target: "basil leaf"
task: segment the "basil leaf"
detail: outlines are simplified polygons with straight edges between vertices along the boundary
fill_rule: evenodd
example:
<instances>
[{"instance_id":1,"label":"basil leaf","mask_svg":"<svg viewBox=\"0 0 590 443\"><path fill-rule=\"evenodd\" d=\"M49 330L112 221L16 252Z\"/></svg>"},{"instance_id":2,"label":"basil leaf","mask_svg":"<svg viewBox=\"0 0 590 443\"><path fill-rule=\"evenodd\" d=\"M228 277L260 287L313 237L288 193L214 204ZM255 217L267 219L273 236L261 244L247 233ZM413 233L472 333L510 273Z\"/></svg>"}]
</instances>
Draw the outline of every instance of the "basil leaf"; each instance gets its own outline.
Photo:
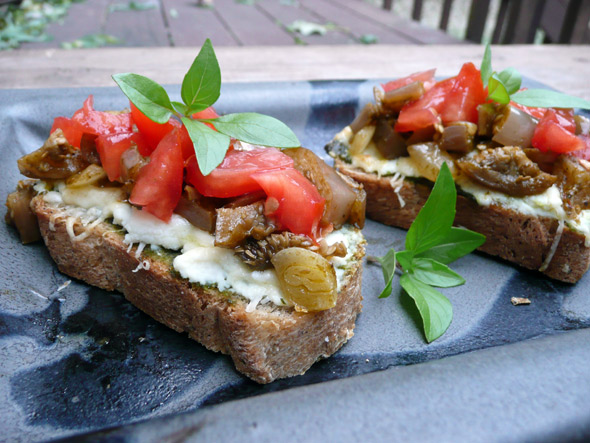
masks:
<instances>
[{"instance_id":1,"label":"basil leaf","mask_svg":"<svg viewBox=\"0 0 590 443\"><path fill-rule=\"evenodd\" d=\"M490 78L488 84L488 95L487 99L490 99L500 104L508 104L510 101L510 96L505 86L495 73Z\"/></svg>"},{"instance_id":2,"label":"basil leaf","mask_svg":"<svg viewBox=\"0 0 590 443\"><path fill-rule=\"evenodd\" d=\"M422 258L430 258L445 264L451 263L461 257L470 253L485 242L485 236L481 234L462 228L452 227L447 236L438 244L418 255Z\"/></svg>"},{"instance_id":3,"label":"basil leaf","mask_svg":"<svg viewBox=\"0 0 590 443\"><path fill-rule=\"evenodd\" d=\"M443 163L434 186L425 204L412 224L406 236L405 246L407 250L412 250L416 254L424 251L437 244L447 236L455 217L456 193L455 185L451 174L447 164Z\"/></svg>"},{"instance_id":4,"label":"basil leaf","mask_svg":"<svg viewBox=\"0 0 590 443\"><path fill-rule=\"evenodd\" d=\"M379 298L386 298L390 296L392 291L392 283L396 268L396 255L395 251L392 247L385 256L377 258L381 265L384 279L386 285L382 292L380 293Z\"/></svg>"},{"instance_id":5,"label":"basil leaf","mask_svg":"<svg viewBox=\"0 0 590 443\"><path fill-rule=\"evenodd\" d=\"M129 73L122 73L111 76L123 92L138 109L151 120L158 123L167 123L171 116L174 110L167 93L163 87L149 78L137 74Z\"/></svg>"},{"instance_id":6,"label":"basil leaf","mask_svg":"<svg viewBox=\"0 0 590 443\"><path fill-rule=\"evenodd\" d=\"M207 175L220 164L221 164L229 147L230 141L229 137L213 130L201 122L192 120L184 116L182 120L194 145L196 156L200 171L203 175Z\"/></svg>"},{"instance_id":7,"label":"basil leaf","mask_svg":"<svg viewBox=\"0 0 590 443\"><path fill-rule=\"evenodd\" d=\"M220 96L221 80L221 75L219 66L211 41L207 39L184 78L181 88L181 96L183 101L193 113L200 111L214 104Z\"/></svg>"},{"instance_id":8,"label":"basil leaf","mask_svg":"<svg viewBox=\"0 0 590 443\"><path fill-rule=\"evenodd\" d=\"M182 115L186 116L190 115L188 113L188 106L187 106L184 104L173 100L172 105L176 111L177 112Z\"/></svg>"},{"instance_id":9,"label":"basil leaf","mask_svg":"<svg viewBox=\"0 0 590 443\"><path fill-rule=\"evenodd\" d=\"M431 286L442 287L452 287L462 285L465 283L465 279L447 266L434 260L427 258L415 258L412 262L412 273L415 278L422 282Z\"/></svg>"},{"instance_id":10,"label":"basil leaf","mask_svg":"<svg viewBox=\"0 0 590 443\"><path fill-rule=\"evenodd\" d=\"M396 258L400 265L402 267L405 272L410 271L412 267L412 261L414 257L414 251L404 250L402 251L401 251L396 254Z\"/></svg>"},{"instance_id":11,"label":"basil leaf","mask_svg":"<svg viewBox=\"0 0 590 443\"><path fill-rule=\"evenodd\" d=\"M514 68L507 68L498 74L498 78L499 78L509 94L513 94L519 90L521 86L522 80L520 73Z\"/></svg>"},{"instance_id":12,"label":"basil leaf","mask_svg":"<svg viewBox=\"0 0 590 443\"><path fill-rule=\"evenodd\" d=\"M426 340L430 343L440 337L448 328L452 320L452 306L449 300L445 296L435 289L417 279L411 274L403 274L400 279L400 284L408 294L414 301L422 318Z\"/></svg>"},{"instance_id":13,"label":"basil leaf","mask_svg":"<svg viewBox=\"0 0 590 443\"><path fill-rule=\"evenodd\" d=\"M513 101L522 105L533 107L542 107L571 108L590 109L590 101L575 97L555 91L539 89L530 89L517 92L511 97Z\"/></svg>"},{"instance_id":14,"label":"basil leaf","mask_svg":"<svg viewBox=\"0 0 590 443\"><path fill-rule=\"evenodd\" d=\"M209 120L219 132L248 143L265 146L270 146L280 148L299 147L300 143L295 134L282 122L272 117L256 113L238 113L236 114L228 114L215 119Z\"/></svg>"},{"instance_id":15,"label":"basil leaf","mask_svg":"<svg viewBox=\"0 0 590 443\"><path fill-rule=\"evenodd\" d=\"M491 49L489 43L486 46L480 69L481 78L483 83L484 87L488 85L488 82L492 74L491 59Z\"/></svg>"}]
</instances>

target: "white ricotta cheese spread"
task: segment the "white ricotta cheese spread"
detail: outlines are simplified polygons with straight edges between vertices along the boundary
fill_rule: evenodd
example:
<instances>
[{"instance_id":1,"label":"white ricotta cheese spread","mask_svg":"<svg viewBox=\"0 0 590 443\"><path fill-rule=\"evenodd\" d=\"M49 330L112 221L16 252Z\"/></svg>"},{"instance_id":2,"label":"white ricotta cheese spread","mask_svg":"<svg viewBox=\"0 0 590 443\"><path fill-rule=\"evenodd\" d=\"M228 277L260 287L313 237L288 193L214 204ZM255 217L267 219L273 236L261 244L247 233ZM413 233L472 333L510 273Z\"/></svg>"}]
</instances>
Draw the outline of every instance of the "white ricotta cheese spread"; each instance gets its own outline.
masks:
<instances>
[{"instance_id":1,"label":"white ricotta cheese spread","mask_svg":"<svg viewBox=\"0 0 590 443\"><path fill-rule=\"evenodd\" d=\"M569 228L584 235L586 239L585 244L590 248L590 210L583 210L577 220L569 219L563 208L563 201L558 187L554 185L541 194L522 197L514 197L488 189L473 182L463 175L454 179L460 189L469 194L482 206L488 206L494 204L529 215L549 217L564 221ZM402 157L392 160L383 159L376 149L373 153L371 143L362 154L352 156L352 165L366 172L375 173L381 176L399 174L404 177L421 177L411 157Z\"/></svg>"},{"instance_id":2,"label":"white ricotta cheese spread","mask_svg":"<svg viewBox=\"0 0 590 443\"><path fill-rule=\"evenodd\" d=\"M221 291L232 291L250 300L247 310L251 311L259 304L273 303L278 306L286 306L291 304L283 298L276 272L272 269L261 271L253 271L228 249L214 246L214 237L209 233L199 229L177 214L173 214L171 220L167 223L150 214L122 201L117 188L101 188L89 186L83 188L71 189L62 184L57 185L51 190L44 184L38 184L35 188L39 193L43 193L45 202L55 205L65 206L72 215L67 219L80 218L85 225L92 221L100 221L111 217L114 224L121 226L125 232L124 242L130 245L137 243L142 247L149 244L155 252L161 247L180 252L173 261L174 269L191 282L203 285L214 285ZM342 284L346 271L363 240L362 234L357 230L346 226L331 233L325 239L330 245L342 241L347 247L347 256L342 258L335 257L330 260L336 269L338 288Z\"/></svg>"}]
</instances>

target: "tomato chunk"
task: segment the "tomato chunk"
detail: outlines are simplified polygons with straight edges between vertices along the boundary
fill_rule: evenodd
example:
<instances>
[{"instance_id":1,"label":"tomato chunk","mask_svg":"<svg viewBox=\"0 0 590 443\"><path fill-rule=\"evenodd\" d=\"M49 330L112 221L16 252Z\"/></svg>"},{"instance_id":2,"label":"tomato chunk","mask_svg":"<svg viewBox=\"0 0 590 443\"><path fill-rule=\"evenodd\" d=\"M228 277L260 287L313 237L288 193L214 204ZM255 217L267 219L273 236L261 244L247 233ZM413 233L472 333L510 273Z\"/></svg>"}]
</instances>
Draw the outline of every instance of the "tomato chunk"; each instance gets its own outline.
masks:
<instances>
[{"instance_id":1,"label":"tomato chunk","mask_svg":"<svg viewBox=\"0 0 590 443\"><path fill-rule=\"evenodd\" d=\"M213 119L219 117L219 115L212 106L202 111L196 113L191 116L195 119ZM211 123L205 122L203 123L205 124L211 128L211 129L216 130L216 129Z\"/></svg>"},{"instance_id":2,"label":"tomato chunk","mask_svg":"<svg viewBox=\"0 0 590 443\"><path fill-rule=\"evenodd\" d=\"M138 151L144 146L142 137L139 133L127 132L110 135L102 135L97 137L96 142L96 148L100 158L101 164L107 175L110 181L115 181L120 179L121 171L121 167L120 163L122 154L134 144L138 147Z\"/></svg>"},{"instance_id":3,"label":"tomato chunk","mask_svg":"<svg viewBox=\"0 0 590 443\"><path fill-rule=\"evenodd\" d=\"M397 121L394 128L398 132L406 132L413 131L434 125L438 121L439 110L444 102L446 96L452 88L454 84L455 78L453 77L437 83L419 99L405 105L401 110Z\"/></svg>"},{"instance_id":4,"label":"tomato chunk","mask_svg":"<svg viewBox=\"0 0 590 443\"><path fill-rule=\"evenodd\" d=\"M133 120L137 127L139 132L143 135L147 146L139 152L145 156L150 155L162 139L167 134L175 128L185 127L177 120L172 118L166 123L162 124L154 122L142 113L134 104L130 102L131 112ZM183 153L185 160L195 153L186 129L183 129L182 139ZM211 107L194 114L191 116L196 119L211 119L219 117L216 111ZM212 124L206 123L206 125L215 130Z\"/></svg>"},{"instance_id":5,"label":"tomato chunk","mask_svg":"<svg viewBox=\"0 0 590 443\"><path fill-rule=\"evenodd\" d=\"M430 90L435 84L434 76L436 69L426 70L428 71L417 72L412 74L406 77L394 80L382 85L384 92L386 92L400 88L416 81L421 81L423 84L425 92L426 91Z\"/></svg>"},{"instance_id":6,"label":"tomato chunk","mask_svg":"<svg viewBox=\"0 0 590 443\"><path fill-rule=\"evenodd\" d=\"M162 124L154 122L142 113L134 104L130 102L131 113L133 120L139 131L144 137L146 144L146 150L140 150L140 154L147 156L151 154L156 148L162 139L175 128L178 128L182 126L180 122L172 118L166 123Z\"/></svg>"},{"instance_id":7,"label":"tomato chunk","mask_svg":"<svg viewBox=\"0 0 590 443\"><path fill-rule=\"evenodd\" d=\"M129 113L113 114L94 110L93 105L93 96L90 95L85 101L82 108L75 112L72 118L60 117L55 117L51 132L58 128L62 129L66 138L71 145L79 148L83 132L98 135L106 135L124 132L131 132L132 128L131 117Z\"/></svg>"},{"instance_id":8,"label":"tomato chunk","mask_svg":"<svg viewBox=\"0 0 590 443\"><path fill-rule=\"evenodd\" d=\"M281 226L296 234L303 234L317 240L318 234L318 228L324 209L325 202L314 185L298 171L293 169L260 172L253 175L253 179L258 182L267 195L266 207L266 215L275 218Z\"/></svg>"},{"instance_id":9,"label":"tomato chunk","mask_svg":"<svg viewBox=\"0 0 590 443\"><path fill-rule=\"evenodd\" d=\"M282 170L293 167L293 160L275 148L261 148L248 151L240 151L229 149L224 161L207 176L203 176L198 166L195 156L190 157L187 163L187 181L197 189L203 196L227 198L225 197L233 197L260 190L261 186L257 181L253 179L252 175L261 171Z\"/></svg>"},{"instance_id":10,"label":"tomato chunk","mask_svg":"<svg viewBox=\"0 0 590 443\"><path fill-rule=\"evenodd\" d=\"M406 104L401 110L394 129L399 132L407 132L417 130L431 126L437 122L439 116L444 124L457 121L468 121L476 123L478 117L477 106L485 101L486 97L480 72L472 63L465 63L457 76L438 82L418 100Z\"/></svg>"},{"instance_id":11,"label":"tomato chunk","mask_svg":"<svg viewBox=\"0 0 590 443\"><path fill-rule=\"evenodd\" d=\"M486 97L480 72L473 64L469 62L463 65L452 86L445 97L444 102L438 110L444 124L459 121L468 121L476 124L478 120L478 115L477 106L485 102Z\"/></svg>"},{"instance_id":12,"label":"tomato chunk","mask_svg":"<svg viewBox=\"0 0 590 443\"><path fill-rule=\"evenodd\" d=\"M520 110L521 110L538 119L542 119L545 113L546 109L547 108L531 107L519 104L513 101L510 101L510 106L511 106Z\"/></svg>"},{"instance_id":13,"label":"tomato chunk","mask_svg":"<svg viewBox=\"0 0 590 443\"><path fill-rule=\"evenodd\" d=\"M152 154L149 163L141 169L129 200L133 204L140 205L147 211L164 221L169 221L182 193L184 162L183 164L180 135L179 129L175 129L165 135Z\"/></svg>"},{"instance_id":14,"label":"tomato chunk","mask_svg":"<svg viewBox=\"0 0 590 443\"><path fill-rule=\"evenodd\" d=\"M561 154L584 149L585 145L584 141L573 133L566 127L563 126L559 123L566 118L562 116L559 118L557 112L553 109L549 108L537 126L533 135L532 142L532 146L544 152L549 151Z\"/></svg>"}]
</instances>

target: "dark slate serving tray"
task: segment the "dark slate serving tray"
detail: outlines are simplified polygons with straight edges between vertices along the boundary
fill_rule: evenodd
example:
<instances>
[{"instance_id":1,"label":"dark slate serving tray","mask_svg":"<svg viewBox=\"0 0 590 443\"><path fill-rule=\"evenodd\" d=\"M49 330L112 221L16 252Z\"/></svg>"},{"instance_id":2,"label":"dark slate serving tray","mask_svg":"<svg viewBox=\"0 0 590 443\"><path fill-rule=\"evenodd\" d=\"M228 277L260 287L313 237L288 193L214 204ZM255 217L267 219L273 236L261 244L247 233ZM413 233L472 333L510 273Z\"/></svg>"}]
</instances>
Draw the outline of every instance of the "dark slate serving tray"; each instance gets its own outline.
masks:
<instances>
[{"instance_id":1,"label":"dark slate serving tray","mask_svg":"<svg viewBox=\"0 0 590 443\"><path fill-rule=\"evenodd\" d=\"M389 299L376 298L383 285L380 267L366 262L363 281L364 310L358 318L355 337L334 356L314 365L305 375L260 386L237 373L228 357L208 351L193 341L162 326L126 302L120 294L102 291L78 281L58 290L69 278L58 271L42 244L21 246L15 231L0 222L0 422L3 430L0 440L45 440L85 434L85 440L148 441L196 439L219 440L357 440L361 439L434 441L479 440L553 440L590 438L590 303L588 274L575 286L552 281L538 273L519 270L501 261L475 252L452 265L468 282L462 287L442 290L453 303L454 320L443 338L426 345L413 302L397 288ZM322 148L336 132L351 121L361 106L371 99L374 82L362 81L226 84L216 108L221 112L257 111L278 117L290 125L304 144L329 161ZM55 116L73 114L89 93L94 93L96 109L121 109L128 104L117 88L90 89L0 90L0 160L4 166L0 194L3 200L19 180L16 159L42 145ZM383 255L389 247L402 248L406 232L368 221L365 231L369 256ZM531 298L531 306L511 306L512 295ZM171 94L178 95L179 87L170 87Z\"/></svg>"}]
</instances>

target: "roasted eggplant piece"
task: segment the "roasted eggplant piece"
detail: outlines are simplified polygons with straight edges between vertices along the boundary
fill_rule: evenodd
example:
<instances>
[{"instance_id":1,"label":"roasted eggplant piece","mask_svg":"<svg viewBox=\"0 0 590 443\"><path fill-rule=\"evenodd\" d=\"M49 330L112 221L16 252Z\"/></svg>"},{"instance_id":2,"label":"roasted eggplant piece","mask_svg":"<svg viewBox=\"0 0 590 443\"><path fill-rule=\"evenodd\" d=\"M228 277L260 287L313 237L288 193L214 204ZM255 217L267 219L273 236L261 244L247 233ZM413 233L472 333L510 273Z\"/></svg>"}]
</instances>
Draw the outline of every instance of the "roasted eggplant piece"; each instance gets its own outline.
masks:
<instances>
[{"instance_id":1,"label":"roasted eggplant piece","mask_svg":"<svg viewBox=\"0 0 590 443\"><path fill-rule=\"evenodd\" d=\"M520 148L513 146L483 150L472 156L457 160L457 164L464 173L475 182L490 189L502 192L511 196L520 197L539 194L545 191L557 181L557 177L543 172L536 163L530 160Z\"/></svg>"}]
</instances>

